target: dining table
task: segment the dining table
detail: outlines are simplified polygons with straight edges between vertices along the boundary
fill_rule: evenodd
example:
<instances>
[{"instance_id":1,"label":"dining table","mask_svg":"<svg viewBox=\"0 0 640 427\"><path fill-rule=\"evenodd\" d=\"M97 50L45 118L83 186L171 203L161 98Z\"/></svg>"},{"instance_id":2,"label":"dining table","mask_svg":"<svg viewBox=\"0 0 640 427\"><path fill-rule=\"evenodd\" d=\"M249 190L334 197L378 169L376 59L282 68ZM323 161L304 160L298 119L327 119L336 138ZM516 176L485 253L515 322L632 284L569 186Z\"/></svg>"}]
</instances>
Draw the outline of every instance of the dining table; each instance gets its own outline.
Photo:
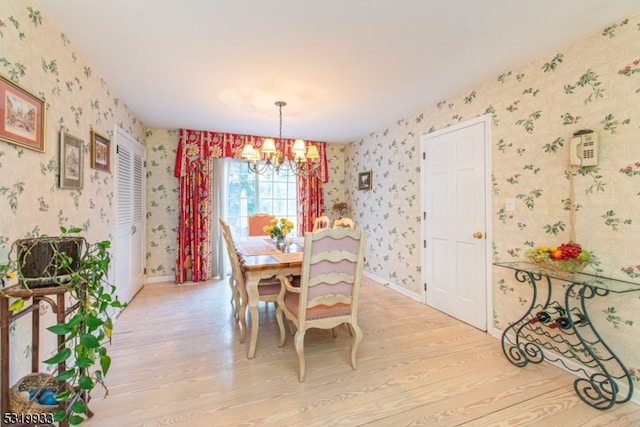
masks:
<instances>
[{"instance_id":1,"label":"dining table","mask_svg":"<svg viewBox=\"0 0 640 427\"><path fill-rule=\"evenodd\" d=\"M249 359L254 358L256 349L259 327L259 314L258 305L260 301L258 286L262 279L273 278L278 275L301 275L304 237L292 237L290 245L277 246L269 236L253 236L234 239L236 247L243 257L242 269L246 272L245 284L247 295L247 306L249 310L250 322L250 332L249 347L247 355Z\"/></svg>"}]
</instances>

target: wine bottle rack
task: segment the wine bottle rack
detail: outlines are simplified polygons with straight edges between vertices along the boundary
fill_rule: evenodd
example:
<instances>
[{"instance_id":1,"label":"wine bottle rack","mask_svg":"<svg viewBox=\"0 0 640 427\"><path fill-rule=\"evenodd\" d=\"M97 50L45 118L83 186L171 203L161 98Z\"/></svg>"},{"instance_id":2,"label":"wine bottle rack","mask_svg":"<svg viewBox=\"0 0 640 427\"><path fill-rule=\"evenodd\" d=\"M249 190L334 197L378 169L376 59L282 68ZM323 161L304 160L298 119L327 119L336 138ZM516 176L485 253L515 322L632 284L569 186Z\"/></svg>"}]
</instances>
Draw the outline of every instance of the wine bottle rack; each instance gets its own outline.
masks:
<instances>
[{"instance_id":1,"label":"wine bottle rack","mask_svg":"<svg viewBox=\"0 0 640 427\"><path fill-rule=\"evenodd\" d=\"M522 317L505 328L501 341L503 353L513 366L524 367L530 363L541 363L545 359L563 366L580 377L574 381L574 388L579 397L590 406L602 410L630 400L633 393L633 382L629 372L620 359L606 343L591 321L588 309L588 301L598 297L605 297L611 293L623 293L640 291L640 284L585 273L557 274L540 269L535 263L523 262L494 263L494 265L514 270L514 277L517 282L530 284L533 292L530 306ZM569 321L565 328L553 328L549 326L560 317L564 317ZM551 312L551 320L545 323L534 320L539 312ZM620 384L625 384L625 391L621 390ZM578 363L567 363L570 359Z\"/></svg>"}]
</instances>

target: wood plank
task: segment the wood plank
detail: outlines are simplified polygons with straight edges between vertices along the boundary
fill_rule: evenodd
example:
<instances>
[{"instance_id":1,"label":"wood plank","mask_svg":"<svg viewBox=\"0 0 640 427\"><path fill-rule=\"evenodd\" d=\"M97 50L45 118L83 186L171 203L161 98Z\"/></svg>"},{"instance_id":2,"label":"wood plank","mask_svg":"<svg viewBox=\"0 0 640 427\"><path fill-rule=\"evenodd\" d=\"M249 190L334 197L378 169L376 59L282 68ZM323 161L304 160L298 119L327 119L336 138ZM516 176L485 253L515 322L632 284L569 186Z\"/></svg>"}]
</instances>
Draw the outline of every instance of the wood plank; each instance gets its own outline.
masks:
<instances>
[{"instance_id":1,"label":"wood plank","mask_svg":"<svg viewBox=\"0 0 640 427\"><path fill-rule=\"evenodd\" d=\"M499 341L485 333L395 292L366 278L361 291L359 322L365 336L358 353L358 370L352 370L349 360L350 334L346 328L339 328L335 339L329 331L310 330L305 341L307 370L305 383L298 382L297 359L290 335L282 348L277 347L278 333L274 304L260 304L260 331L255 359L247 359L247 342L240 344L238 327L233 323L228 282L224 280L189 286L166 284L146 285L117 321L111 348L112 367L106 380L111 393L105 398L96 390L90 404L96 415L84 425L91 427L172 425L189 427L255 425L294 426L389 426L412 425L463 426L579 425L640 426L640 408L632 403L616 406L613 410L599 411L583 403L573 390L574 376L548 364L531 365L521 370L510 364L502 353Z\"/></svg>"}]
</instances>

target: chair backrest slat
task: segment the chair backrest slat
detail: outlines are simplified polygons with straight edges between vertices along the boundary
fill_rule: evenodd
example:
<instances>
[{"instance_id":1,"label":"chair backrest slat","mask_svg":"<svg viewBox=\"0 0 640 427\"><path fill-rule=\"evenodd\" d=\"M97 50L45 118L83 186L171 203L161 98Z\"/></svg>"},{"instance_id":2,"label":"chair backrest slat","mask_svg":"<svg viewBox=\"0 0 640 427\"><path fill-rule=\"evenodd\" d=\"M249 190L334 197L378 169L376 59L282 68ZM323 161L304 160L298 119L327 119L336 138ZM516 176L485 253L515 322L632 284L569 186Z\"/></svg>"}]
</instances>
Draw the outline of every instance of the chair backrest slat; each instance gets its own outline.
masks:
<instances>
[{"instance_id":1,"label":"chair backrest slat","mask_svg":"<svg viewBox=\"0 0 640 427\"><path fill-rule=\"evenodd\" d=\"M341 218L334 221L333 229L334 228L336 228L341 227L355 229L355 222L350 218L344 217L346 218Z\"/></svg>"},{"instance_id":2,"label":"chair backrest slat","mask_svg":"<svg viewBox=\"0 0 640 427\"><path fill-rule=\"evenodd\" d=\"M361 230L356 230L349 228L333 228L305 234L304 252L301 281L300 310L300 316L303 320L306 310L319 305L330 305L338 303L351 305L350 312L354 317L357 313L357 301L361 282L365 248L366 233Z\"/></svg>"}]
</instances>

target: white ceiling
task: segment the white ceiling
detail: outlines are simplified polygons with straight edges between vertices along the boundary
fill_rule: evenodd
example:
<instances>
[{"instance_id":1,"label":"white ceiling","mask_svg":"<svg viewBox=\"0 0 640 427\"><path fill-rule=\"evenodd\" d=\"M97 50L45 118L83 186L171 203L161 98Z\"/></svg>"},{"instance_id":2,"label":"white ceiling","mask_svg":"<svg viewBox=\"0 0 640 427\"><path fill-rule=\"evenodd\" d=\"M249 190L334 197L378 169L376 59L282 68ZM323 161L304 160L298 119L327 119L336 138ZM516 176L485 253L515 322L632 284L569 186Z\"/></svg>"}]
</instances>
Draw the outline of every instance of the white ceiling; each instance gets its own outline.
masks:
<instances>
[{"instance_id":1,"label":"white ceiling","mask_svg":"<svg viewBox=\"0 0 640 427\"><path fill-rule=\"evenodd\" d=\"M288 105L283 108L283 137L346 143L378 130L542 56L553 55L563 47L640 12L640 0L250 0L35 0L46 17L50 18L115 93L148 128L175 129L182 128L270 136L278 135L278 110L273 102L284 99Z\"/></svg>"}]
</instances>

